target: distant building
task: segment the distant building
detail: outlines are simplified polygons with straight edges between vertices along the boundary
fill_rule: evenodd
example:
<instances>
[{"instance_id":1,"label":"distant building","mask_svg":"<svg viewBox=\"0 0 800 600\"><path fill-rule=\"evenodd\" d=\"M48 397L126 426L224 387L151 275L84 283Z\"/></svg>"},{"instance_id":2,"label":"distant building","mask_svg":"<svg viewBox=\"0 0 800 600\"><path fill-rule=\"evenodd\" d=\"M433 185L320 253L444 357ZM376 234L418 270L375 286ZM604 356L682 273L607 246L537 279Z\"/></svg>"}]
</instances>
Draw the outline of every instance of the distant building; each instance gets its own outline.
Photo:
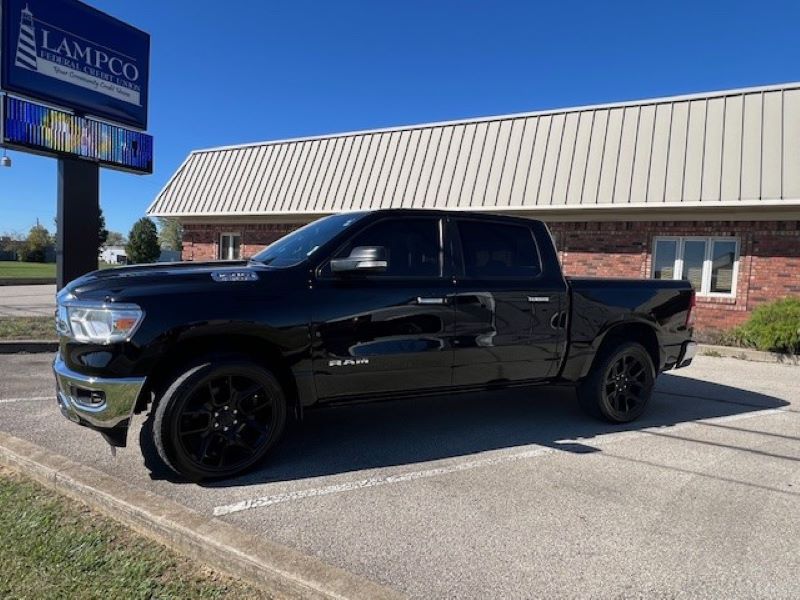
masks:
<instances>
[{"instance_id":1,"label":"distant building","mask_svg":"<svg viewBox=\"0 0 800 600\"><path fill-rule=\"evenodd\" d=\"M102 249L99 257L101 261L108 264L121 265L127 264L127 258L125 246L107 246Z\"/></svg>"},{"instance_id":2,"label":"distant building","mask_svg":"<svg viewBox=\"0 0 800 600\"><path fill-rule=\"evenodd\" d=\"M297 226L330 213L391 207L407 207L498 212L546 220L554 234L566 274L691 280L698 293L698 327L705 329L725 329L742 322L757 304L800 292L800 83L385 129L193 151L150 206L149 216L178 218L184 227L183 256L185 260L231 259L249 256Z\"/></svg>"},{"instance_id":3,"label":"distant building","mask_svg":"<svg viewBox=\"0 0 800 600\"><path fill-rule=\"evenodd\" d=\"M99 256L100 261L108 264L121 265L128 264L128 258L126 252L125 246L108 246L103 248ZM181 251L162 250L156 262L174 262L181 261Z\"/></svg>"}]
</instances>

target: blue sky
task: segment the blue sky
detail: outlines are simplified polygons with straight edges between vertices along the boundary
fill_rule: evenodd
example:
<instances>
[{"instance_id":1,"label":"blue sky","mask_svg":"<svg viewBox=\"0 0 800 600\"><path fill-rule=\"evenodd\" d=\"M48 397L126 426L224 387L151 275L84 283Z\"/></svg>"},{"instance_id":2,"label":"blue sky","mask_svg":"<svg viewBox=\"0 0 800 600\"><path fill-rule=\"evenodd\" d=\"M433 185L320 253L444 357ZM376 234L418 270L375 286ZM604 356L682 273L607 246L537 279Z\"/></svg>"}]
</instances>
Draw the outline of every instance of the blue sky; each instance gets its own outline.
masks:
<instances>
[{"instance_id":1,"label":"blue sky","mask_svg":"<svg viewBox=\"0 0 800 600\"><path fill-rule=\"evenodd\" d=\"M335 2L248 0L225 2L202 0L138 1L90 0L90 4L151 33L150 131L155 137L155 174L138 176L104 170L101 176L101 202L110 229L127 232L191 149L252 141L695 92L800 80L800 46L797 33L800 3L763 1L577 2L426 0ZM56 160L12 152L13 168L0 170L0 231L25 231L38 219L51 227L56 208Z\"/></svg>"}]
</instances>

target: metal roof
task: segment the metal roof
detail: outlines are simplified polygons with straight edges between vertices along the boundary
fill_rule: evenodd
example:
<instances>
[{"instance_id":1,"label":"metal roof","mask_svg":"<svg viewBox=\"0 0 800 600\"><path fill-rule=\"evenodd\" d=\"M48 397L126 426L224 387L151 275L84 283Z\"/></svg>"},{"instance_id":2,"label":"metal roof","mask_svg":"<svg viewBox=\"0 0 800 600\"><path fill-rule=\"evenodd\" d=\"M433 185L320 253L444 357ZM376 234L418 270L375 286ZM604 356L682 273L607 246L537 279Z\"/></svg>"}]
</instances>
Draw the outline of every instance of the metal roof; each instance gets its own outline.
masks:
<instances>
[{"instance_id":1,"label":"metal roof","mask_svg":"<svg viewBox=\"0 0 800 600\"><path fill-rule=\"evenodd\" d=\"M603 105L268 142L195 151L190 154L147 210L153 216L202 217L260 216L265 217L312 216L350 210L407 207L536 213L602 210L644 210L758 206L762 208L800 206L800 82L782 85Z\"/></svg>"}]
</instances>

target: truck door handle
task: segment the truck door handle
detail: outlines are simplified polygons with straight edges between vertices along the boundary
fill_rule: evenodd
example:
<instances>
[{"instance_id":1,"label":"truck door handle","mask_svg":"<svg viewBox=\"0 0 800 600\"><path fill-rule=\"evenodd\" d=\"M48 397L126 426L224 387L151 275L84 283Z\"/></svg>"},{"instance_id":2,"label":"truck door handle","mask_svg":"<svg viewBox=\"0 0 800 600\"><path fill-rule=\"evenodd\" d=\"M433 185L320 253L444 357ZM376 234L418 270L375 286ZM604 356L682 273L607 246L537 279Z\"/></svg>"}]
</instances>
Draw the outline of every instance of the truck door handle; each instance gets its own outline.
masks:
<instances>
[{"instance_id":1,"label":"truck door handle","mask_svg":"<svg viewBox=\"0 0 800 600\"><path fill-rule=\"evenodd\" d=\"M441 297L417 297L417 303L421 305L445 305L445 298Z\"/></svg>"},{"instance_id":2,"label":"truck door handle","mask_svg":"<svg viewBox=\"0 0 800 600\"><path fill-rule=\"evenodd\" d=\"M550 302L550 297L546 296L528 296L528 302L533 303L546 303Z\"/></svg>"}]
</instances>

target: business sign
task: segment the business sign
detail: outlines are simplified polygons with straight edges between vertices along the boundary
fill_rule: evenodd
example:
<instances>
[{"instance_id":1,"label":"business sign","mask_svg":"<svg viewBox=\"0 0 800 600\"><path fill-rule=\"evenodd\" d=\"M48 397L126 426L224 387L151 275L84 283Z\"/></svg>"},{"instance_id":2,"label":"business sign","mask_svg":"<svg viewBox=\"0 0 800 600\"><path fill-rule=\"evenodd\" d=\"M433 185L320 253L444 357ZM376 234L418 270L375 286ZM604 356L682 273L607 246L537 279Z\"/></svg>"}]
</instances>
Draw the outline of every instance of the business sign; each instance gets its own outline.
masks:
<instances>
[{"instance_id":1,"label":"business sign","mask_svg":"<svg viewBox=\"0 0 800 600\"><path fill-rule=\"evenodd\" d=\"M13 97L3 96L2 101L2 118L0 122L0 144L51 156L62 156L85 159L112 168L139 173L153 173L153 137L144 133L89 119Z\"/></svg>"},{"instance_id":2,"label":"business sign","mask_svg":"<svg viewBox=\"0 0 800 600\"><path fill-rule=\"evenodd\" d=\"M143 129L147 128L149 61L149 35L76 0L0 0L2 4L2 66L2 88L7 91L42 100L85 114Z\"/></svg>"}]
</instances>

